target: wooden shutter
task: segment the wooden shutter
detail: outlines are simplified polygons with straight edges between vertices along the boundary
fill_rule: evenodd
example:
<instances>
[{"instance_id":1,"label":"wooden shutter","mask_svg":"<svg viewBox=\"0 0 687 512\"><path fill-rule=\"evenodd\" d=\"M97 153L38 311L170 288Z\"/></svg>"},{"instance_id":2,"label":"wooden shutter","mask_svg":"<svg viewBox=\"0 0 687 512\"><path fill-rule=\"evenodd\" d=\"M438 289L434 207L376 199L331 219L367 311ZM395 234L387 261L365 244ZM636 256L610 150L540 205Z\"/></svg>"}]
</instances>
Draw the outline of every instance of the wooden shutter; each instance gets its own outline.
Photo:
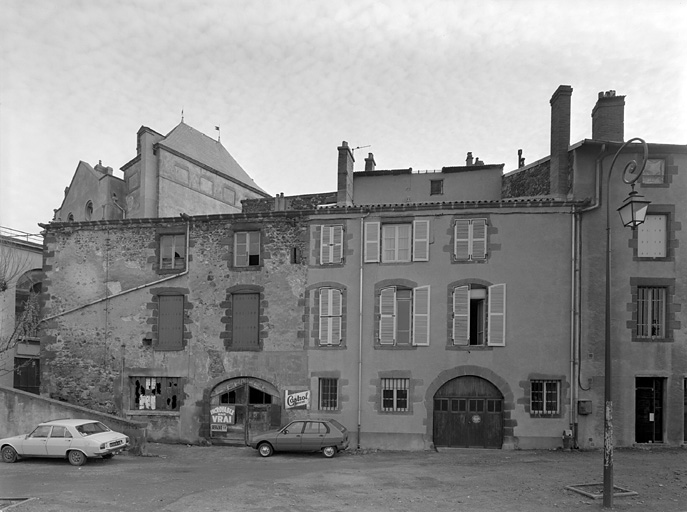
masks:
<instances>
[{"instance_id":1,"label":"wooden shutter","mask_svg":"<svg viewBox=\"0 0 687 512\"><path fill-rule=\"evenodd\" d=\"M472 227L471 240L471 259L476 260L482 260L486 258L487 246L487 219L473 219L471 222Z\"/></svg>"},{"instance_id":2,"label":"wooden shutter","mask_svg":"<svg viewBox=\"0 0 687 512\"><path fill-rule=\"evenodd\" d=\"M506 312L506 284L497 284L489 287L488 306L488 345L493 346L505 346Z\"/></svg>"},{"instance_id":3,"label":"wooden shutter","mask_svg":"<svg viewBox=\"0 0 687 512\"><path fill-rule=\"evenodd\" d=\"M430 317L430 286L414 287L413 294L413 344L417 346L425 346L429 345L430 337L430 325L429 321Z\"/></svg>"},{"instance_id":4,"label":"wooden shutter","mask_svg":"<svg viewBox=\"0 0 687 512\"><path fill-rule=\"evenodd\" d=\"M331 226L322 225L320 231L321 238L320 243L320 264L327 264L332 262L331 230Z\"/></svg>"},{"instance_id":5,"label":"wooden shutter","mask_svg":"<svg viewBox=\"0 0 687 512\"><path fill-rule=\"evenodd\" d=\"M339 225L331 227L332 231L331 238L331 257L332 263L339 263L342 261L343 251L343 226Z\"/></svg>"},{"instance_id":6,"label":"wooden shutter","mask_svg":"<svg viewBox=\"0 0 687 512\"><path fill-rule=\"evenodd\" d=\"M259 311L260 293L237 293L232 295L232 346L240 348L257 348L259 345Z\"/></svg>"},{"instance_id":7,"label":"wooden shutter","mask_svg":"<svg viewBox=\"0 0 687 512\"><path fill-rule=\"evenodd\" d=\"M184 299L183 295L162 295L158 297L158 343L156 348L159 350L179 350L183 348L184 320L183 314L184 310Z\"/></svg>"},{"instance_id":8,"label":"wooden shutter","mask_svg":"<svg viewBox=\"0 0 687 512\"><path fill-rule=\"evenodd\" d=\"M380 222L369 222L364 224L364 262L379 262L380 252Z\"/></svg>"},{"instance_id":9,"label":"wooden shutter","mask_svg":"<svg viewBox=\"0 0 687 512\"><path fill-rule=\"evenodd\" d=\"M383 288L380 293L380 312L379 335L379 340L380 344L394 344L396 337L396 291L395 287Z\"/></svg>"},{"instance_id":10,"label":"wooden shutter","mask_svg":"<svg viewBox=\"0 0 687 512\"><path fill-rule=\"evenodd\" d=\"M466 219L459 219L455 221L454 230L454 255L455 259L460 261L469 260L470 256L470 221Z\"/></svg>"},{"instance_id":11,"label":"wooden shutter","mask_svg":"<svg viewBox=\"0 0 687 512\"><path fill-rule=\"evenodd\" d=\"M429 261L429 220L417 220L413 222L413 261Z\"/></svg>"},{"instance_id":12,"label":"wooden shutter","mask_svg":"<svg viewBox=\"0 0 687 512\"><path fill-rule=\"evenodd\" d=\"M637 257L646 257L661 258L666 257L666 247L667 215L647 215L643 224L639 225L638 230L638 240Z\"/></svg>"},{"instance_id":13,"label":"wooden shutter","mask_svg":"<svg viewBox=\"0 0 687 512\"><path fill-rule=\"evenodd\" d=\"M235 232L235 245L234 249L235 253L234 260L235 258L235 266L240 267L248 266L248 232Z\"/></svg>"},{"instance_id":14,"label":"wooden shutter","mask_svg":"<svg viewBox=\"0 0 687 512\"><path fill-rule=\"evenodd\" d=\"M319 332L320 343L324 345L339 345L341 342L341 335L342 295L340 290L328 288L324 288L320 290L320 315L319 324L320 334Z\"/></svg>"},{"instance_id":15,"label":"wooden shutter","mask_svg":"<svg viewBox=\"0 0 687 512\"><path fill-rule=\"evenodd\" d=\"M469 311L469 286L460 286L453 289L453 324L452 335L454 345L469 345L470 322Z\"/></svg>"}]
</instances>

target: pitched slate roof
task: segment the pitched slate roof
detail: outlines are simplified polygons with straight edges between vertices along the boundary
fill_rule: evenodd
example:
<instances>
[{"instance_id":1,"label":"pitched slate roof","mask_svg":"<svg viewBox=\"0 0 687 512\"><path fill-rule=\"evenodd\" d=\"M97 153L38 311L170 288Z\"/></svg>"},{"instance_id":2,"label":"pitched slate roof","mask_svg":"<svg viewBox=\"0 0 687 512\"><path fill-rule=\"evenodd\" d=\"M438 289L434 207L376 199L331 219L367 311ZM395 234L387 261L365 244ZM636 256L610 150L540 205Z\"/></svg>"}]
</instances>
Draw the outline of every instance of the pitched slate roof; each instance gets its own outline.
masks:
<instances>
[{"instance_id":1,"label":"pitched slate roof","mask_svg":"<svg viewBox=\"0 0 687 512\"><path fill-rule=\"evenodd\" d=\"M181 122L164 137L157 144L205 165L244 184L264 192L220 143L197 130Z\"/></svg>"}]
</instances>

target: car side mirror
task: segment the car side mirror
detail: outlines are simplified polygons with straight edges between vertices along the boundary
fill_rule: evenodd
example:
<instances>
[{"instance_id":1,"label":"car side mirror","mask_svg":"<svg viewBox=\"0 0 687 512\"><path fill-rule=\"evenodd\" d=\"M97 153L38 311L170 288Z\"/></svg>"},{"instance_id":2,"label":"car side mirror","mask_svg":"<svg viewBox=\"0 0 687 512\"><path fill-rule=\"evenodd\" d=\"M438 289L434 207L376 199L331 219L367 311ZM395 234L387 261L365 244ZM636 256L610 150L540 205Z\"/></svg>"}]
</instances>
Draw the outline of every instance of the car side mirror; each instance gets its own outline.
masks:
<instances>
[{"instance_id":1,"label":"car side mirror","mask_svg":"<svg viewBox=\"0 0 687 512\"><path fill-rule=\"evenodd\" d=\"M288 434L288 429L284 429L282 432L285 434Z\"/></svg>"}]
</instances>

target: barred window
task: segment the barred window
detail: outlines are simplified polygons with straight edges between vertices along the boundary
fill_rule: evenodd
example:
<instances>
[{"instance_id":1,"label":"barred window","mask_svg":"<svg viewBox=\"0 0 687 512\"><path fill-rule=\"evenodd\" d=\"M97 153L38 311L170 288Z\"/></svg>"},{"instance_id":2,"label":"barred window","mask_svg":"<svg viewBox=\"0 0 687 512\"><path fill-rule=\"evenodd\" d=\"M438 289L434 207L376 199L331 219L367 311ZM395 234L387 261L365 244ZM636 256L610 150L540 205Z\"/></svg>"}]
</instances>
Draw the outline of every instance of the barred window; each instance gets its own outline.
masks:
<instances>
[{"instance_id":1,"label":"barred window","mask_svg":"<svg viewBox=\"0 0 687 512\"><path fill-rule=\"evenodd\" d=\"M531 390L530 409L533 414L547 414L551 415L559 413L559 392L560 382L555 380L533 380L531 383Z\"/></svg>"},{"instance_id":2,"label":"barred window","mask_svg":"<svg viewBox=\"0 0 687 512\"><path fill-rule=\"evenodd\" d=\"M337 410L338 406L338 379L334 378L319 378L319 409L322 410L331 410L329 411Z\"/></svg>"},{"instance_id":3,"label":"barred window","mask_svg":"<svg viewBox=\"0 0 687 512\"><path fill-rule=\"evenodd\" d=\"M387 412L403 412L408 411L408 395L409 379L405 378L381 378L382 398L382 411Z\"/></svg>"},{"instance_id":4,"label":"barred window","mask_svg":"<svg viewBox=\"0 0 687 512\"><path fill-rule=\"evenodd\" d=\"M131 377L131 384L132 396L131 405L131 409L169 411L178 411L180 407L180 390L178 377Z\"/></svg>"},{"instance_id":5,"label":"barred window","mask_svg":"<svg viewBox=\"0 0 687 512\"><path fill-rule=\"evenodd\" d=\"M637 292L637 338L664 338L666 335L665 320L665 288L661 287L638 287Z\"/></svg>"}]
</instances>

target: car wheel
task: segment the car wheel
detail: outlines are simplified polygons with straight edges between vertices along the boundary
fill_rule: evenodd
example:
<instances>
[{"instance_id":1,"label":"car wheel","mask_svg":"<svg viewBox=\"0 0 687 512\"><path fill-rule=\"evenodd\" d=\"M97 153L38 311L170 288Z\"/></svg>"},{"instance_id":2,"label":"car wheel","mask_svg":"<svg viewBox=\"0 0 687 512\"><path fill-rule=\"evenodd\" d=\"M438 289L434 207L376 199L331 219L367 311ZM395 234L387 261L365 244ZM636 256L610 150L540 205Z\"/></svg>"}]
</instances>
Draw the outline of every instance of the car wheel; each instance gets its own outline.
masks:
<instances>
[{"instance_id":1,"label":"car wheel","mask_svg":"<svg viewBox=\"0 0 687 512\"><path fill-rule=\"evenodd\" d=\"M77 450L71 450L68 454L68 459L70 464L74 466L81 466L85 464L88 458L81 452Z\"/></svg>"},{"instance_id":2,"label":"car wheel","mask_svg":"<svg viewBox=\"0 0 687 512\"><path fill-rule=\"evenodd\" d=\"M322 451L323 455L327 458L331 458L335 456L337 452L337 451L336 447L332 446L327 446L322 449Z\"/></svg>"},{"instance_id":3,"label":"car wheel","mask_svg":"<svg viewBox=\"0 0 687 512\"><path fill-rule=\"evenodd\" d=\"M258 446L258 450L259 454L263 457L268 457L272 455L273 454L273 450L272 446L268 443L263 443Z\"/></svg>"},{"instance_id":4,"label":"car wheel","mask_svg":"<svg viewBox=\"0 0 687 512\"><path fill-rule=\"evenodd\" d=\"M17 452L12 446L6 446L2 448L1 454L3 462L8 463L14 463L17 459Z\"/></svg>"},{"instance_id":5,"label":"car wheel","mask_svg":"<svg viewBox=\"0 0 687 512\"><path fill-rule=\"evenodd\" d=\"M114 457L114 454L110 453L102 455L102 458L106 460Z\"/></svg>"}]
</instances>

